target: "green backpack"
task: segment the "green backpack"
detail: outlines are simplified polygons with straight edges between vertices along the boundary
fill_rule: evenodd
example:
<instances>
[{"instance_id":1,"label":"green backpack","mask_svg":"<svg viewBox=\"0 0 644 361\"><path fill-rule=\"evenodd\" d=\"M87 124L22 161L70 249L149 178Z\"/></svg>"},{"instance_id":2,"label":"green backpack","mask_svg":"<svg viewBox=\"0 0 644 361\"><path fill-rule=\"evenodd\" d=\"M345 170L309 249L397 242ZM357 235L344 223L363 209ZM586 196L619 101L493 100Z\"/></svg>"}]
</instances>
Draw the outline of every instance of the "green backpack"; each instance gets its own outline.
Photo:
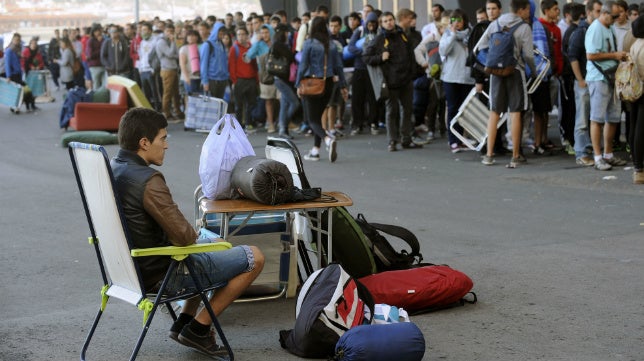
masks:
<instances>
[{"instance_id":1,"label":"green backpack","mask_svg":"<svg viewBox=\"0 0 644 361\"><path fill-rule=\"evenodd\" d=\"M347 273L353 277L358 278L370 275L377 272L376 264L370 247L370 243L366 238L361 228L345 207L338 207L333 210L332 224L333 228L332 257L332 261L336 263L340 263ZM328 230L327 214L325 210L322 217L323 230ZM326 255L327 238L324 234L322 242Z\"/></svg>"}]
</instances>

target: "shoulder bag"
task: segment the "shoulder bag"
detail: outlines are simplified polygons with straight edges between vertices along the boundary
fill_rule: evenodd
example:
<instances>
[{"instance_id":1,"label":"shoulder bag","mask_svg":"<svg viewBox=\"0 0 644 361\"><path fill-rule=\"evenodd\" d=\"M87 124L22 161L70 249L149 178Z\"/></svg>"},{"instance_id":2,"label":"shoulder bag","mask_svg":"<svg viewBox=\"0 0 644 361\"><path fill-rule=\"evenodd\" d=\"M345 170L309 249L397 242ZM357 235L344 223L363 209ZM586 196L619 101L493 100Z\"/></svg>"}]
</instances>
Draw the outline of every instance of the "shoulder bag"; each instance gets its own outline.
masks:
<instances>
[{"instance_id":1,"label":"shoulder bag","mask_svg":"<svg viewBox=\"0 0 644 361\"><path fill-rule=\"evenodd\" d=\"M319 96L323 94L325 88L327 68L327 59L328 57L327 50L325 50L324 65L324 74L323 78L319 78L314 76L310 77L303 78L300 82L299 87L299 93L303 96Z\"/></svg>"}]
</instances>

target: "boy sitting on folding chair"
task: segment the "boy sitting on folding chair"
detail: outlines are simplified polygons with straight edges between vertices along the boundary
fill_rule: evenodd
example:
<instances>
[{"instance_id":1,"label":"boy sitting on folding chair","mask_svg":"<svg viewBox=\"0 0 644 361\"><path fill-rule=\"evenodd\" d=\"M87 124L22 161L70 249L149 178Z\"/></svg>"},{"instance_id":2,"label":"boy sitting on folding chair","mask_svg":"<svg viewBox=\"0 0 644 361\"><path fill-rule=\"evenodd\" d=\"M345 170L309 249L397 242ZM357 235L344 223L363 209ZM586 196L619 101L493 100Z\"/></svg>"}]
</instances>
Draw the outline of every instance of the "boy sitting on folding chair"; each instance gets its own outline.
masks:
<instances>
[{"instance_id":1,"label":"boy sitting on folding chair","mask_svg":"<svg viewBox=\"0 0 644 361\"><path fill-rule=\"evenodd\" d=\"M117 192L123 208L129 233L135 248L147 248L173 245L186 246L196 242L198 235L182 214L173 199L161 173L148 165L162 166L167 147L167 121L164 115L153 110L141 108L131 108L120 120L118 135L121 150L111 161ZM264 264L264 256L256 246L236 246L226 251L196 254L190 256L194 262L199 281L203 287L218 287L210 302L216 317L240 295L259 276ZM211 319L206 310L198 311L200 299L194 298L186 301L177 320L170 329L170 337L180 343L210 355L226 354L226 349L216 343L214 333L210 332ZM137 260L147 290L152 291L160 286L170 263L170 256L157 256ZM170 279L166 290L170 293L179 293L194 286L188 272L181 265Z\"/></svg>"}]
</instances>

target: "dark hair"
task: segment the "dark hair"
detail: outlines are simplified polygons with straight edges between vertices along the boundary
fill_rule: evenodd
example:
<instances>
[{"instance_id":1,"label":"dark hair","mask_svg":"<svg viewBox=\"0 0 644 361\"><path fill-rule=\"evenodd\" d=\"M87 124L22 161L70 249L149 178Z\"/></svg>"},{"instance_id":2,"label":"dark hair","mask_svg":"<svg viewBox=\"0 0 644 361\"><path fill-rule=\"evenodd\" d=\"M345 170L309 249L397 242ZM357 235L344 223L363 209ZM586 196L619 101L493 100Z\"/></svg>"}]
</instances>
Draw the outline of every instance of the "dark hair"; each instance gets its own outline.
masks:
<instances>
[{"instance_id":1,"label":"dark hair","mask_svg":"<svg viewBox=\"0 0 644 361\"><path fill-rule=\"evenodd\" d=\"M571 13L572 21L578 21L585 13L585 7L583 4L577 3L570 3L575 5L572 6Z\"/></svg>"},{"instance_id":2,"label":"dark hair","mask_svg":"<svg viewBox=\"0 0 644 361\"><path fill-rule=\"evenodd\" d=\"M323 5L318 5L316 9L316 13L318 13L322 12L326 14L329 14L329 10L327 6Z\"/></svg>"},{"instance_id":3,"label":"dark hair","mask_svg":"<svg viewBox=\"0 0 644 361\"><path fill-rule=\"evenodd\" d=\"M627 11L629 6L627 2L623 0L617 0L614 5L621 7L624 11Z\"/></svg>"},{"instance_id":4,"label":"dark hair","mask_svg":"<svg viewBox=\"0 0 644 361\"><path fill-rule=\"evenodd\" d=\"M236 29L236 31L240 31L240 30L246 33L247 36L249 34L248 30L244 25L243 27L239 26Z\"/></svg>"},{"instance_id":5,"label":"dark hair","mask_svg":"<svg viewBox=\"0 0 644 361\"><path fill-rule=\"evenodd\" d=\"M309 35L311 39L316 39L321 42L326 50L329 46L329 34L326 22L324 18L318 16L314 18L311 26Z\"/></svg>"},{"instance_id":6,"label":"dark hair","mask_svg":"<svg viewBox=\"0 0 644 361\"><path fill-rule=\"evenodd\" d=\"M304 12L302 15L302 17L306 17L310 18L311 17L311 13L309 12Z\"/></svg>"},{"instance_id":7,"label":"dark hair","mask_svg":"<svg viewBox=\"0 0 644 361\"><path fill-rule=\"evenodd\" d=\"M384 11L378 16L379 22L379 24L383 17L390 16L394 19L395 22L396 18L394 14L390 11Z\"/></svg>"},{"instance_id":8,"label":"dark hair","mask_svg":"<svg viewBox=\"0 0 644 361\"><path fill-rule=\"evenodd\" d=\"M352 18L360 20L360 18L361 18L359 13L354 11L355 12L351 12L348 16L348 18Z\"/></svg>"},{"instance_id":9,"label":"dark hair","mask_svg":"<svg viewBox=\"0 0 644 361\"><path fill-rule=\"evenodd\" d=\"M565 16L567 14L571 14L573 7L578 3L565 3L563 7L562 12L564 15Z\"/></svg>"},{"instance_id":10,"label":"dark hair","mask_svg":"<svg viewBox=\"0 0 644 361\"><path fill-rule=\"evenodd\" d=\"M297 22L301 23L302 19L301 21L301 18L297 17L295 17L291 19L291 22Z\"/></svg>"},{"instance_id":11,"label":"dark hair","mask_svg":"<svg viewBox=\"0 0 644 361\"><path fill-rule=\"evenodd\" d=\"M475 13L478 15L479 14L486 14L487 16L486 9L482 8L478 8Z\"/></svg>"},{"instance_id":12,"label":"dark hair","mask_svg":"<svg viewBox=\"0 0 644 361\"><path fill-rule=\"evenodd\" d=\"M185 39L185 44L188 44L188 37L191 36L196 36L197 38L197 42L198 44L202 42L202 40L198 31L194 30L189 30L186 32Z\"/></svg>"},{"instance_id":13,"label":"dark hair","mask_svg":"<svg viewBox=\"0 0 644 361\"><path fill-rule=\"evenodd\" d=\"M139 150L139 140L146 137L151 143L153 141L161 129L167 128L168 125L167 120L163 114L154 110L146 108L130 108L120 119L118 133L118 137L120 148L135 152Z\"/></svg>"},{"instance_id":14,"label":"dark hair","mask_svg":"<svg viewBox=\"0 0 644 361\"><path fill-rule=\"evenodd\" d=\"M276 27L273 36L272 40L273 44L278 43L287 43L287 39L288 27L284 24L279 23Z\"/></svg>"},{"instance_id":15,"label":"dark hair","mask_svg":"<svg viewBox=\"0 0 644 361\"><path fill-rule=\"evenodd\" d=\"M467 28L469 25L469 19L467 15L464 11L459 8L452 11L450 17L457 18L463 18L464 28Z\"/></svg>"},{"instance_id":16,"label":"dark hair","mask_svg":"<svg viewBox=\"0 0 644 361\"><path fill-rule=\"evenodd\" d=\"M274 13L274 15L276 15L282 17L287 18L287 14L285 10L279 10Z\"/></svg>"},{"instance_id":17,"label":"dark hair","mask_svg":"<svg viewBox=\"0 0 644 361\"><path fill-rule=\"evenodd\" d=\"M541 11L544 12L550 9L556 5L558 5L558 4L557 0L542 0L541 3Z\"/></svg>"},{"instance_id":18,"label":"dark hair","mask_svg":"<svg viewBox=\"0 0 644 361\"><path fill-rule=\"evenodd\" d=\"M339 23L342 27L343 22L341 17L337 15L335 15L330 18L329 23L333 22L335 23Z\"/></svg>"},{"instance_id":19,"label":"dark hair","mask_svg":"<svg viewBox=\"0 0 644 361\"><path fill-rule=\"evenodd\" d=\"M525 9L527 6L529 9L530 5L529 0L511 0L511 2L510 7L512 12L515 13L522 9Z\"/></svg>"},{"instance_id":20,"label":"dark hair","mask_svg":"<svg viewBox=\"0 0 644 361\"><path fill-rule=\"evenodd\" d=\"M496 4L499 9L503 8L502 7L501 1L499 0L487 0L486 3L487 4Z\"/></svg>"},{"instance_id":21,"label":"dark hair","mask_svg":"<svg viewBox=\"0 0 644 361\"><path fill-rule=\"evenodd\" d=\"M140 23L141 27L146 27L150 30L152 30L152 24L146 21L144 21Z\"/></svg>"},{"instance_id":22,"label":"dark hair","mask_svg":"<svg viewBox=\"0 0 644 361\"><path fill-rule=\"evenodd\" d=\"M587 2L586 7L586 11L592 11L594 7L595 4L600 4L598 5L603 6L603 3L599 0L591 0Z\"/></svg>"},{"instance_id":23,"label":"dark hair","mask_svg":"<svg viewBox=\"0 0 644 361\"><path fill-rule=\"evenodd\" d=\"M628 12L631 13L629 12L635 11L639 12L639 5L635 4L630 4L628 8Z\"/></svg>"},{"instance_id":24,"label":"dark hair","mask_svg":"<svg viewBox=\"0 0 644 361\"><path fill-rule=\"evenodd\" d=\"M440 4L435 4L431 7L433 8L435 7L439 8L439 9L442 14L445 10L445 8Z\"/></svg>"}]
</instances>

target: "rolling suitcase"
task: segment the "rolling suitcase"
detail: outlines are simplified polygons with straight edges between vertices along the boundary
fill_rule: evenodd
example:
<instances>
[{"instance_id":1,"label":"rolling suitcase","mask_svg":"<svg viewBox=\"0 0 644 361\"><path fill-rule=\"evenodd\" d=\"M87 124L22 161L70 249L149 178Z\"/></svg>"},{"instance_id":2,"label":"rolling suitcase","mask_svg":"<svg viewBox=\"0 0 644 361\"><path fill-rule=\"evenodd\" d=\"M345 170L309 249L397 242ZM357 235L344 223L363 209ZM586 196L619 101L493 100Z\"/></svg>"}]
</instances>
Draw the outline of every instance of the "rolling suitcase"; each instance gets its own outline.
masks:
<instances>
[{"instance_id":1,"label":"rolling suitcase","mask_svg":"<svg viewBox=\"0 0 644 361\"><path fill-rule=\"evenodd\" d=\"M46 94L46 77L47 71L32 70L27 74L25 81L31 90L34 97L37 97Z\"/></svg>"},{"instance_id":2,"label":"rolling suitcase","mask_svg":"<svg viewBox=\"0 0 644 361\"><path fill-rule=\"evenodd\" d=\"M215 123L216 123L227 113L227 103L221 99L204 95L191 95L188 99L188 104L185 116L184 130L194 130L198 132L209 132Z\"/></svg>"},{"instance_id":3,"label":"rolling suitcase","mask_svg":"<svg viewBox=\"0 0 644 361\"><path fill-rule=\"evenodd\" d=\"M0 104L13 108L18 108L22 105L24 93L23 86L7 79L0 79Z\"/></svg>"}]
</instances>

